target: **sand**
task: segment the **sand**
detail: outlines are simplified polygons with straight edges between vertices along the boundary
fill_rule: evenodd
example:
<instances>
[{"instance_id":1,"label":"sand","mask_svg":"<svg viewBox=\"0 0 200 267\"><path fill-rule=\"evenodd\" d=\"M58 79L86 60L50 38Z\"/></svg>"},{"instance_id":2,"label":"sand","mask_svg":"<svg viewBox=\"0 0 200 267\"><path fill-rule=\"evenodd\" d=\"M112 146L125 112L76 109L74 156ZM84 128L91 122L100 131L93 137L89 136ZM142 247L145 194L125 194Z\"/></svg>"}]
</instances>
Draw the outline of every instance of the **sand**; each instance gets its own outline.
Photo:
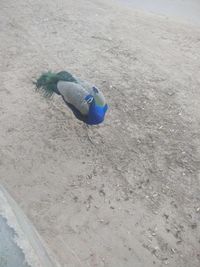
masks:
<instances>
[{"instance_id":1,"label":"sand","mask_svg":"<svg viewBox=\"0 0 200 267\"><path fill-rule=\"evenodd\" d=\"M186 22L198 25L199 28L200 24L200 4L199 0L117 0L124 4L127 4L131 6L135 9L141 10L153 13L155 14L167 16L173 18L177 20L181 20Z\"/></svg>"},{"instance_id":2,"label":"sand","mask_svg":"<svg viewBox=\"0 0 200 267\"><path fill-rule=\"evenodd\" d=\"M47 0L1 0L0 7L0 145L0 181L19 204L63 266L152 267L168 266L175 267L200 267L200 173L200 138L199 134L200 126L200 31L198 27L160 16L140 12L114 1L94 0ZM47 100L34 91L32 81L46 69L55 71L65 69L86 80L92 82L102 89L110 107L104 124L88 128L76 119L59 97L55 96L52 100Z\"/></svg>"}]
</instances>

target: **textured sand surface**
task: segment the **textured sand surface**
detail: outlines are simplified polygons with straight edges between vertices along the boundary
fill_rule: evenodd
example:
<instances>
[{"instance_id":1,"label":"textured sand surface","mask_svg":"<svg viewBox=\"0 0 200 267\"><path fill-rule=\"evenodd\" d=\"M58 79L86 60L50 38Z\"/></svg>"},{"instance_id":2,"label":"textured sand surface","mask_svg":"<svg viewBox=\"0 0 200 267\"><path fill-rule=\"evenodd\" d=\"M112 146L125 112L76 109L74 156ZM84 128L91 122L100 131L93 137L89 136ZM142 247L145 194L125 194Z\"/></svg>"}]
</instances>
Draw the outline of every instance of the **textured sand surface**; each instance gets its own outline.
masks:
<instances>
[{"instance_id":1,"label":"textured sand surface","mask_svg":"<svg viewBox=\"0 0 200 267\"><path fill-rule=\"evenodd\" d=\"M43 0L1 0L0 7L0 181L20 205L63 266L152 267L168 266L175 267L200 267L200 157L200 110L200 29L195 27L158 16L139 13L130 8L111 1L89 0ZM89 80L101 88L107 98L110 108L105 123L101 126L88 128L76 120L59 97L55 96L52 100L47 100L34 91L32 81L46 69L57 70L65 69L84 79Z\"/></svg>"},{"instance_id":2,"label":"textured sand surface","mask_svg":"<svg viewBox=\"0 0 200 267\"><path fill-rule=\"evenodd\" d=\"M156 14L161 15L168 16L181 21L185 21L189 23L196 24L200 25L200 4L199 0L117 0L124 4L128 4L134 8L140 10L147 11Z\"/></svg>"}]
</instances>

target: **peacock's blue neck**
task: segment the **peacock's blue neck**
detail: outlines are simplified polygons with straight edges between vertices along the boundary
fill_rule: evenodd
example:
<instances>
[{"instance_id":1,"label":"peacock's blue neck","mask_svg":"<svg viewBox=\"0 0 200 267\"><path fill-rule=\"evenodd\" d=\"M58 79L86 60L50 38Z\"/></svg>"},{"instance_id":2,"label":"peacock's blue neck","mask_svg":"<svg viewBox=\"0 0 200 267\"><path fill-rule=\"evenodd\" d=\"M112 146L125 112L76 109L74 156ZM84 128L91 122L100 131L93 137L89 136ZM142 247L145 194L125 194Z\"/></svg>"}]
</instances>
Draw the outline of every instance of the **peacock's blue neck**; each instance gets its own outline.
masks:
<instances>
[{"instance_id":1,"label":"peacock's blue neck","mask_svg":"<svg viewBox=\"0 0 200 267\"><path fill-rule=\"evenodd\" d=\"M107 106L101 107L95 104L95 101L93 101L90 105L88 116L88 124L92 125L101 123L104 119L105 113L107 109Z\"/></svg>"}]
</instances>

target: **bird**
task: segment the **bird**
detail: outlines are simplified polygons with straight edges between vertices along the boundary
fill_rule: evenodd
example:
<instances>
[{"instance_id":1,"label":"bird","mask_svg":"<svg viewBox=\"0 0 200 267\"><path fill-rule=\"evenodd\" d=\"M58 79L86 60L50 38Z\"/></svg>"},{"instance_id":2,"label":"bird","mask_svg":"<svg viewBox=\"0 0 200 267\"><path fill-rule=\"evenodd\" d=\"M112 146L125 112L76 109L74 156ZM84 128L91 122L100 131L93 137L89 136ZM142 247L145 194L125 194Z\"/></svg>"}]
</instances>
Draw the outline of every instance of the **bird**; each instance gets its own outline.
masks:
<instances>
[{"instance_id":1,"label":"bird","mask_svg":"<svg viewBox=\"0 0 200 267\"><path fill-rule=\"evenodd\" d=\"M57 73L49 71L43 73L34 83L36 86L36 90L42 92L45 97L50 97L54 94L61 96L65 103L71 110L77 119L89 125L96 125L101 123L104 121L105 115L108 109L108 105L105 100L103 93L95 86L77 77L66 71L61 71Z\"/></svg>"}]
</instances>

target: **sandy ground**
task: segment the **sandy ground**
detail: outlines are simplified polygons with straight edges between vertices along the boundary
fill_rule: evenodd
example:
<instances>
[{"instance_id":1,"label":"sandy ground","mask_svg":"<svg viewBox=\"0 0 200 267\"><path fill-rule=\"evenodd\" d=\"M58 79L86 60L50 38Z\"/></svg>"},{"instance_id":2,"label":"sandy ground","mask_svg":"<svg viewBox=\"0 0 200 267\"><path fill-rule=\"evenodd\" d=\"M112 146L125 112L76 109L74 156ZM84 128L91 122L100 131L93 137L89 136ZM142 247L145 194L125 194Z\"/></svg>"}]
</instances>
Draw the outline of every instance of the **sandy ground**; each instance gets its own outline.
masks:
<instances>
[{"instance_id":1,"label":"sandy ground","mask_svg":"<svg viewBox=\"0 0 200 267\"><path fill-rule=\"evenodd\" d=\"M1 0L0 5L0 143L0 176L1 182L20 205L31 220L63 266L152 267L150 266L193 267L200 267L200 137L200 90L200 29L159 16L143 14L111 1L89 0L64 1L60 0ZM52 100L47 100L35 92L31 81L46 69L57 70L66 69L102 88L110 106L108 115L103 125L87 129L81 122L77 121L59 97L55 96Z\"/></svg>"},{"instance_id":2,"label":"sandy ground","mask_svg":"<svg viewBox=\"0 0 200 267\"><path fill-rule=\"evenodd\" d=\"M131 6L135 9L142 10L146 12L147 11L155 14L168 16L177 20L181 20L190 23L200 26L200 1L198 0L117 0L124 4L128 4Z\"/></svg>"}]
</instances>

